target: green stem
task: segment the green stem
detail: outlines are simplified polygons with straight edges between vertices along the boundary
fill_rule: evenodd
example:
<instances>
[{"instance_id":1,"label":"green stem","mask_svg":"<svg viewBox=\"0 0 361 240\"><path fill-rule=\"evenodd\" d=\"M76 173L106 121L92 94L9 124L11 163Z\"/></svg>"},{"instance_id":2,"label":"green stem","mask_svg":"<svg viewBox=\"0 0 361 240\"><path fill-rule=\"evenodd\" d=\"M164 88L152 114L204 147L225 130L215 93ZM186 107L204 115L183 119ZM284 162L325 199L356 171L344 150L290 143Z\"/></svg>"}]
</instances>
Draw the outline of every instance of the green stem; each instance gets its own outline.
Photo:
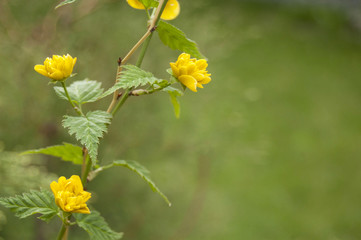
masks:
<instances>
[{"instance_id":1,"label":"green stem","mask_svg":"<svg viewBox=\"0 0 361 240\"><path fill-rule=\"evenodd\" d=\"M146 9L146 13L148 18L148 21L151 17L149 13L148 9Z\"/></svg>"},{"instance_id":2,"label":"green stem","mask_svg":"<svg viewBox=\"0 0 361 240\"><path fill-rule=\"evenodd\" d=\"M139 56L137 61L136 64L137 67L140 67L143 61L145 54L147 50L152 37L154 32L154 29L144 42ZM122 96L120 100L115 107L112 112L113 117L114 116L116 112L120 109L128 98L129 96L129 94L132 89L133 88L129 88L127 89L126 89ZM164 1L161 7L160 12L156 17L154 26L157 26L158 22L167 2L168 1ZM155 10L154 10L152 15L152 17L155 12Z\"/></svg>"},{"instance_id":3,"label":"green stem","mask_svg":"<svg viewBox=\"0 0 361 240\"><path fill-rule=\"evenodd\" d=\"M57 239L58 240L66 240L64 239L63 239L65 232L66 234L67 229L69 226L67 224L63 222L62 225L62 226L58 234Z\"/></svg>"},{"instance_id":4,"label":"green stem","mask_svg":"<svg viewBox=\"0 0 361 240\"><path fill-rule=\"evenodd\" d=\"M143 44L141 51L136 64L137 67L140 67L144 58L146 52L148 48L153 32L148 36L148 37ZM113 117L114 116L116 112L120 109L128 98L129 96L129 94L132 89L133 88L130 88L126 89L121 98L115 107L112 112Z\"/></svg>"},{"instance_id":5,"label":"green stem","mask_svg":"<svg viewBox=\"0 0 361 240\"><path fill-rule=\"evenodd\" d=\"M149 89L151 90L145 89L138 89L134 90L129 93L132 96L138 96L152 94L158 91L160 91L167 87L171 85L171 83L168 83L164 86L162 86L157 88Z\"/></svg>"},{"instance_id":6,"label":"green stem","mask_svg":"<svg viewBox=\"0 0 361 240\"><path fill-rule=\"evenodd\" d=\"M115 166L114 162L113 164L112 162L111 164L100 167L99 167L93 171L92 172L90 179L91 180L97 176L98 174L99 173L105 170Z\"/></svg>"},{"instance_id":7,"label":"green stem","mask_svg":"<svg viewBox=\"0 0 361 240\"><path fill-rule=\"evenodd\" d=\"M125 102L129 96L129 92L132 90L129 88L127 89L126 89L122 96L122 98L120 99L115 107L111 113L114 116L116 112L120 109Z\"/></svg>"},{"instance_id":8,"label":"green stem","mask_svg":"<svg viewBox=\"0 0 361 240\"><path fill-rule=\"evenodd\" d=\"M75 105L71 99L67 90L67 88L65 84L65 81L61 81L61 83L63 87L65 94L69 102L72 106L75 111L80 115L84 115L83 114L79 109L79 108L75 106Z\"/></svg>"},{"instance_id":9,"label":"green stem","mask_svg":"<svg viewBox=\"0 0 361 240\"><path fill-rule=\"evenodd\" d=\"M140 53L137 61L136 64L137 67L140 67L142 63L146 52L148 48L150 42L153 35L153 31L144 42Z\"/></svg>"},{"instance_id":10,"label":"green stem","mask_svg":"<svg viewBox=\"0 0 361 240\"><path fill-rule=\"evenodd\" d=\"M88 175L91 169L92 163L90 159L88 159L86 165L85 171L83 173L81 178L83 186L86 187L87 183L87 181Z\"/></svg>"}]
</instances>

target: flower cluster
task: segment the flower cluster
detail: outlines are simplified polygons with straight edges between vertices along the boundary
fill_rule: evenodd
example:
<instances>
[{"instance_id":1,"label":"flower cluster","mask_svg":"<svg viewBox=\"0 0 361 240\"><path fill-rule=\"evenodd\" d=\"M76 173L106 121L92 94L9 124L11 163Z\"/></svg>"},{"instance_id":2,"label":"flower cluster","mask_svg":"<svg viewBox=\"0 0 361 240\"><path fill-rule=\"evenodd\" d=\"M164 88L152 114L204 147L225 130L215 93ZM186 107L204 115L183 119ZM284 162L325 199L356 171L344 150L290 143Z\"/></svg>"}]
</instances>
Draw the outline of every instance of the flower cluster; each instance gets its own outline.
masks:
<instances>
[{"instance_id":1,"label":"flower cluster","mask_svg":"<svg viewBox=\"0 0 361 240\"><path fill-rule=\"evenodd\" d=\"M89 208L88 208L86 203L91 197L91 193L83 190L83 186L79 176L74 175L67 179L63 176L58 179L58 182L53 181L50 185L52 191L54 195L56 204L64 211L67 212L80 213L89 214L90 212Z\"/></svg>"},{"instance_id":2,"label":"flower cluster","mask_svg":"<svg viewBox=\"0 0 361 240\"><path fill-rule=\"evenodd\" d=\"M44 65L35 65L34 70L41 74L54 80L55 81L62 81L69 77L72 74L74 65L75 65L77 58L72 58L69 54L61 56L57 55L53 55L52 58L46 58L45 62L44 60Z\"/></svg>"},{"instance_id":3,"label":"flower cluster","mask_svg":"<svg viewBox=\"0 0 361 240\"><path fill-rule=\"evenodd\" d=\"M207 61L204 59L200 59L198 60L194 58L191 59L189 54L183 53L178 57L178 59L175 63L171 62L170 64L174 77L178 79L181 83L191 90L197 93L197 87L203 88L202 84L208 84L211 80L210 75L206 69L208 65Z\"/></svg>"},{"instance_id":4,"label":"flower cluster","mask_svg":"<svg viewBox=\"0 0 361 240\"><path fill-rule=\"evenodd\" d=\"M178 1L176 0L168 0L168 1L161 16L162 19L167 20L172 20L176 18L179 15L180 11L180 6ZM144 5L138 0L127 0L128 4L132 7L138 9L145 9Z\"/></svg>"}]
</instances>

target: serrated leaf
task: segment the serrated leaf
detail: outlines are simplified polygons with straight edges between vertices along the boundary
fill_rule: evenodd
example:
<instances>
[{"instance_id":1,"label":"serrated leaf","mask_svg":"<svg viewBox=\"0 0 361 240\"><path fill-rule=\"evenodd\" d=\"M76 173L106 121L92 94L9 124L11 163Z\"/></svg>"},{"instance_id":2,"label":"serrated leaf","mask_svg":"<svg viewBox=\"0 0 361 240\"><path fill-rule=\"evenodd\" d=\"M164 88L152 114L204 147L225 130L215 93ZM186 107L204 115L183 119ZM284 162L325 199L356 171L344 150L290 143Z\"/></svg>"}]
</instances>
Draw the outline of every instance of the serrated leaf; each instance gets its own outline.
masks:
<instances>
[{"instance_id":1,"label":"serrated leaf","mask_svg":"<svg viewBox=\"0 0 361 240\"><path fill-rule=\"evenodd\" d=\"M89 102L93 102L99 99L103 92L103 90L101 87L101 83L93 80L84 79L86 80L72 82L74 83L67 87L67 90L72 101L78 104L78 105L83 104ZM54 89L57 95L61 98L65 100L68 100L64 91L63 87L54 87Z\"/></svg>"},{"instance_id":2,"label":"serrated leaf","mask_svg":"<svg viewBox=\"0 0 361 240\"><path fill-rule=\"evenodd\" d=\"M179 118L180 116L180 101L179 103L178 97L183 95L182 91L180 90L169 86L169 87L164 88L163 91L169 92L168 93L170 97L170 100L173 106L174 110L174 111L176 118Z\"/></svg>"},{"instance_id":3,"label":"serrated leaf","mask_svg":"<svg viewBox=\"0 0 361 240\"><path fill-rule=\"evenodd\" d=\"M17 217L21 218L25 218L34 214L43 214L38 218L47 222L53 218L58 212L58 208L55 203L53 195L50 191L44 190L38 191L32 190L28 193L23 193L23 195L17 195L14 197L0 197L0 204L14 212Z\"/></svg>"},{"instance_id":4,"label":"serrated leaf","mask_svg":"<svg viewBox=\"0 0 361 240\"><path fill-rule=\"evenodd\" d=\"M77 0L65 0L63 1L54 8L56 9L62 6L75 2Z\"/></svg>"},{"instance_id":5,"label":"serrated leaf","mask_svg":"<svg viewBox=\"0 0 361 240\"><path fill-rule=\"evenodd\" d=\"M117 83L114 83L116 84L111 87L101 95L98 99L100 99L112 94L117 90L123 87Z\"/></svg>"},{"instance_id":6,"label":"serrated leaf","mask_svg":"<svg viewBox=\"0 0 361 240\"><path fill-rule=\"evenodd\" d=\"M88 232L89 235L91 240L114 240L121 239L123 235L123 233L119 233L112 230L105 221L106 220L102 217L101 217L100 213L94 210L92 210L90 214L73 214L79 227L83 228L84 230Z\"/></svg>"},{"instance_id":7,"label":"serrated leaf","mask_svg":"<svg viewBox=\"0 0 361 240\"><path fill-rule=\"evenodd\" d=\"M113 93L117 90L122 88L124 89L131 88L135 88L141 86L147 85L148 84L150 85L162 83L165 81L163 79L159 79L155 77L152 73L145 71L140 68L133 65L126 65L122 67L126 70L121 72L120 76L118 78L116 83L110 88L102 94L101 95L98 99L104 98L105 97Z\"/></svg>"},{"instance_id":8,"label":"serrated leaf","mask_svg":"<svg viewBox=\"0 0 361 240\"><path fill-rule=\"evenodd\" d=\"M170 207L171 205L171 204L167 197L163 194L160 190L151 179L149 175L150 175L150 172L144 166L139 163L135 161L118 160L114 160L116 161L113 161L113 166L122 166L127 168L135 172L136 173L146 181L154 192L158 193L166 202Z\"/></svg>"},{"instance_id":9,"label":"serrated leaf","mask_svg":"<svg viewBox=\"0 0 361 240\"><path fill-rule=\"evenodd\" d=\"M81 142L82 145L85 145L88 150L90 158L91 158L93 166L96 164L97 156L98 149L99 139L103 137L103 133L107 131L107 125L110 123L112 116L111 114L104 111L97 110L99 111L88 112L85 116L77 117L69 116L65 116L63 122L63 126L68 129L70 135L74 134L77 140Z\"/></svg>"},{"instance_id":10,"label":"serrated leaf","mask_svg":"<svg viewBox=\"0 0 361 240\"><path fill-rule=\"evenodd\" d=\"M153 0L138 0L146 7L144 8L148 9L152 7L157 7L159 3L157 1Z\"/></svg>"},{"instance_id":11,"label":"serrated leaf","mask_svg":"<svg viewBox=\"0 0 361 240\"><path fill-rule=\"evenodd\" d=\"M205 58L200 52L198 48L196 43L192 40L188 39L184 33L179 29L171 24L168 23L163 21L160 21L156 29L162 42L167 46L174 50L180 50L181 52L185 52L198 59Z\"/></svg>"},{"instance_id":12,"label":"serrated leaf","mask_svg":"<svg viewBox=\"0 0 361 240\"><path fill-rule=\"evenodd\" d=\"M64 141L63 145L57 145L44 148L29 150L21 153L21 155L34 154L41 154L59 157L64 161L70 161L74 163L75 164L82 164L83 160L83 152L81 147L72 144L66 143Z\"/></svg>"},{"instance_id":13,"label":"serrated leaf","mask_svg":"<svg viewBox=\"0 0 361 240\"><path fill-rule=\"evenodd\" d=\"M164 80L156 78L152 73L145 71L138 67L133 65L126 65L122 68L126 69L120 75L119 80L115 85L115 86L119 86L122 88L135 88L141 86L147 85L148 84L152 85L159 82L161 82Z\"/></svg>"}]
</instances>

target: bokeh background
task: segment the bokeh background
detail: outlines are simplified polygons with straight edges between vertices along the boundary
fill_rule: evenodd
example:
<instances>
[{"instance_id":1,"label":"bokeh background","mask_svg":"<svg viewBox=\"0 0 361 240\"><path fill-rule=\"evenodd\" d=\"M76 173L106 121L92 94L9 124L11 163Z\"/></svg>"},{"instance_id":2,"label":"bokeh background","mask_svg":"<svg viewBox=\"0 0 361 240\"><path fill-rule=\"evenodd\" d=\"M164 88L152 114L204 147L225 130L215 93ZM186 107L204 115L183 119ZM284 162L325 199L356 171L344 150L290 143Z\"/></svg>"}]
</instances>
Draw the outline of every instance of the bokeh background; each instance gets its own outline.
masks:
<instances>
[{"instance_id":1,"label":"bokeh background","mask_svg":"<svg viewBox=\"0 0 361 240\"><path fill-rule=\"evenodd\" d=\"M125 232L124 239L140 240L257 239L309 239L352 240L361 239L361 16L360 1L255 1L181 0L182 14L171 23L183 30L189 37L197 42L201 50L208 58L212 81L196 94L189 91L181 99L181 118L175 119L167 94L161 94L131 98L116 116L100 147L100 160L104 163L117 159L137 160L152 172L152 178L173 204L171 208L136 175L127 169L115 168L100 176L88 185L93 194L91 205L101 212L114 230ZM110 87L114 80L117 58L125 54L144 32L146 18L143 12L130 8L124 0L80 0L73 4L54 11L55 1L0 0L0 185L0 196L7 196L41 186L45 187L59 175L69 176L79 172L78 167L53 158L40 156L20 157L17 152L68 142L76 142L61 126L62 114L74 114L66 102L58 99L48 81L33 70L34 65L42 62L46 56L69 53L78 58L76 79L90 78L101 81L104 88ZM33 218L18 220L9 210L0 207L0 236L4 239L54 239L60 226L60 220L47 224ZM152 41L142 67L160 77L167 77L165 70L180 53L163 46L157 35ZM69 239L88 239L81 229L72 228ZM110 101L110 97L90 106L86 109L105 109Z\"/></svg>"}]
</instances>

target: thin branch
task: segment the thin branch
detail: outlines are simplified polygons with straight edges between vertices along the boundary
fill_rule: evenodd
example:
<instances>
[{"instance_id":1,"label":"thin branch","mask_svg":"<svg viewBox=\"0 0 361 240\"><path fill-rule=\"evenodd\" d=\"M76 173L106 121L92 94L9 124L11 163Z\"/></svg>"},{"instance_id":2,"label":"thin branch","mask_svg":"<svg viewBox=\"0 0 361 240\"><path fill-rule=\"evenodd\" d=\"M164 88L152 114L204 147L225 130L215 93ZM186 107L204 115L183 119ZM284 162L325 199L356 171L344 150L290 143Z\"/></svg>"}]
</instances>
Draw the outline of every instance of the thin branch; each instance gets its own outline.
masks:
<instances>
[{"instance_id":1,"label":"thin branch","mask_svg":"<svg viewBox=\"0 0 361 240\"><path fill-rule=\"evenodd\" d=\"M150 20L150 24L146 32L142 37L127 54L118 66L117 69L116 78L115 83L118 82L119 76L121 73L122 69L122 65L128 61L129 59L139 47L143 42L151 36L155 29L155 27L159 20L161 14L165 6L164 1L165 0L160 0L157 8L152 16ZM113 98L107 110L108 113L111 113L117 102L119 98L119 90L116 90L113 95ZM126 99L130 90L126 91L126 92L123 96L124 103ZM145 47L144 53L142 50L141 56L138 62L141 62L144 56L144 54L146 49ZM114 113L117 111L113 111Z\"/></svg>"}]
</instances>

